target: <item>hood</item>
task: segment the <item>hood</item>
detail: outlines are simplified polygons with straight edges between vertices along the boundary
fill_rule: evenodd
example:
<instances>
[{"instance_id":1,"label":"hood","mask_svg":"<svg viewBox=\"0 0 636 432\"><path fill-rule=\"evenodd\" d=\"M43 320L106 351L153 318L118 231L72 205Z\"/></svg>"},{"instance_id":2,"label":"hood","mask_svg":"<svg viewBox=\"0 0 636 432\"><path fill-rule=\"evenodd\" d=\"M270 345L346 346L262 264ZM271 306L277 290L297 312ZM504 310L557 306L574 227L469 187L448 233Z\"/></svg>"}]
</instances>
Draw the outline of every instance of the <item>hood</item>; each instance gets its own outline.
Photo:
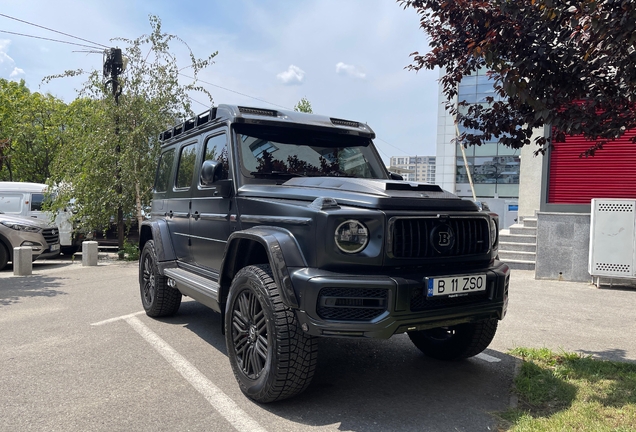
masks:
<instances>
[{"instance_id":1,"label":"hood","mask_svg":"<svg viewBox=\"0 0 636 432\"><path fill-rule=\"evenodd\" d=\"M465 200L443 190L436 185L391 180L338 177L295 177L280 185L247 185L240 188L239 196L250 196L311 201L320 197L327 197L335 199L339 204L358 207L382 209L437 210L478 211L478 207L471 201Z\"/></svg>"},{"instance_id":2,"label":"hood","mask_svg":"<svg viewBox=\"0 0 636 432\"><path fill-rule=\"evenodd\" d=\"M0 222L6 221L8 222L17 223L30 226L36 227L44 229L53 227L54 226L44 220L30 217L25 217L16 215L12 215L3 213L0 213Z\"/></svg>"}]
</instances>

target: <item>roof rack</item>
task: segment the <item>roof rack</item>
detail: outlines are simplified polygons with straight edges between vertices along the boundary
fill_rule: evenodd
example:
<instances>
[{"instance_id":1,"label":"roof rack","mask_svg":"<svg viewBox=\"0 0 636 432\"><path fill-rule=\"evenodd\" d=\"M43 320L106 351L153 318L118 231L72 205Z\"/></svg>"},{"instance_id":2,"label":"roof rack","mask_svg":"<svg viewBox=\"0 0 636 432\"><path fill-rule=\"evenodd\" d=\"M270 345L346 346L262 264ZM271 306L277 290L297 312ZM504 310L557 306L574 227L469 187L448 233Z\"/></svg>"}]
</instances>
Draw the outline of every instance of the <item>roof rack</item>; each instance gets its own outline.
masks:
<instances>
[{"instance_id":1,"label":"roof rack","mask_svg":"<svg viewBox=\"0 0 636 432\"><path fill-rule=\"evenodd\" d=\"M217 107L215 107L189 119L182 123L164 131L159 134L159 141L165 141L174 138L180 135L198 128L216 118Z\"/></svg>"}]
</instances>

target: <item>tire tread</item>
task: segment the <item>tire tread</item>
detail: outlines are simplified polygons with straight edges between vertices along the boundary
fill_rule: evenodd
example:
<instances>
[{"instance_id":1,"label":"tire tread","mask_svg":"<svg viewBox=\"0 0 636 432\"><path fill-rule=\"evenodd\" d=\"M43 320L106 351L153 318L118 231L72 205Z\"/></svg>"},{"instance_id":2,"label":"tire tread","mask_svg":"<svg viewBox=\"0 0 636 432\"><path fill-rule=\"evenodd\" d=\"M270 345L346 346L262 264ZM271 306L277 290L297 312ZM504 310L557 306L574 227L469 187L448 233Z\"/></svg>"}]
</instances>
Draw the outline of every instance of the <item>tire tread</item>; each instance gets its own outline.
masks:
<instances>
[{"instance_id":1,"label":"tire tread","mask_svg":"<svg viewBox=\"0 0 636 432\"><path fill-rule=\"evenodd\" d=\"M318 345L315 337L305 335L298 323L294 312L284 305L277 286L275 282L269 265L253 265L243 269L235 276L239 277L246 273L252 272L263 283L273 307L274 322L277 352L277 369L272 372L274 379L270 386L265 386L260 393L247 396L261 403L265 403L277 401L292 397L304 391L310 384L316 369L318 354ZM235 375L240 374L233 368ZM237 381L241 382L237 375Z\"/></svg>"}]
</instances>

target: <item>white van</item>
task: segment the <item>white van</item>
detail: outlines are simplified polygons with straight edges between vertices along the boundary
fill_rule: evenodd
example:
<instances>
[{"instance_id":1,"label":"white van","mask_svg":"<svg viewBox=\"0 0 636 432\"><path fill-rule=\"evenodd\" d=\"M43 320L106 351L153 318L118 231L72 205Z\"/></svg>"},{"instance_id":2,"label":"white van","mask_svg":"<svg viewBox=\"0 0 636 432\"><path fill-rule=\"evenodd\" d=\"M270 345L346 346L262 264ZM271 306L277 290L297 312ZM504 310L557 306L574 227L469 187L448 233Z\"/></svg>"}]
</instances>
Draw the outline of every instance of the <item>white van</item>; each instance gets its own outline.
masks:
<instances>
[{"instance_id":1,"label":"white van","mask_svg":"<svg viewBox=\"0 0 636 432\"><path fill-rule=\"evenodd\" d=\"M74 235L70 210L66 209L60 210L57 215L53 218L51 213L42 210L43 203L47 192L47 184L24 182L0 182L0 212L10 215L20 215L40 219L44 219L58 226L60 244L62 253L67 254L71 254L77 252L80 248L83 235Z\"/></svg>"}]
</instances>

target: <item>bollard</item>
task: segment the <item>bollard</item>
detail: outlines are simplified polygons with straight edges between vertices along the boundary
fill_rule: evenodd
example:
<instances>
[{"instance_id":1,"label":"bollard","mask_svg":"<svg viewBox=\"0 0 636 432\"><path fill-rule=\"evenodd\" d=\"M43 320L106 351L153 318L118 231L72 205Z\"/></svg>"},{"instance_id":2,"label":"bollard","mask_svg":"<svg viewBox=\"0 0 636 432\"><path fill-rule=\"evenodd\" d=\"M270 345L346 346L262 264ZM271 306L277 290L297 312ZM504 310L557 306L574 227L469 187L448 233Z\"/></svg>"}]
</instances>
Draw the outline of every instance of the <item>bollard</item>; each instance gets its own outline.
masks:
<instances>
[{"instance_id":1,"label":"bollard","mask_svg":"<svg viewBox=\"0 0 636 432\"><path fill-rule=\"evenodd\" d=\"M98 242L94 241L83 241L82 244L82 266L96 266L98 261Z\"/></svg>"},{"instance_id":2,"label":"bollard","mask_svg":"<svg viewBox=\"0 0 636 432\"><path fill-rule=\"evenodd\" d=\"M13 251L13 268L15 276L27 276L32 274L32 248L29 246L23 246L21 247L15 247Z\"/></svg>"}]
</instances>

